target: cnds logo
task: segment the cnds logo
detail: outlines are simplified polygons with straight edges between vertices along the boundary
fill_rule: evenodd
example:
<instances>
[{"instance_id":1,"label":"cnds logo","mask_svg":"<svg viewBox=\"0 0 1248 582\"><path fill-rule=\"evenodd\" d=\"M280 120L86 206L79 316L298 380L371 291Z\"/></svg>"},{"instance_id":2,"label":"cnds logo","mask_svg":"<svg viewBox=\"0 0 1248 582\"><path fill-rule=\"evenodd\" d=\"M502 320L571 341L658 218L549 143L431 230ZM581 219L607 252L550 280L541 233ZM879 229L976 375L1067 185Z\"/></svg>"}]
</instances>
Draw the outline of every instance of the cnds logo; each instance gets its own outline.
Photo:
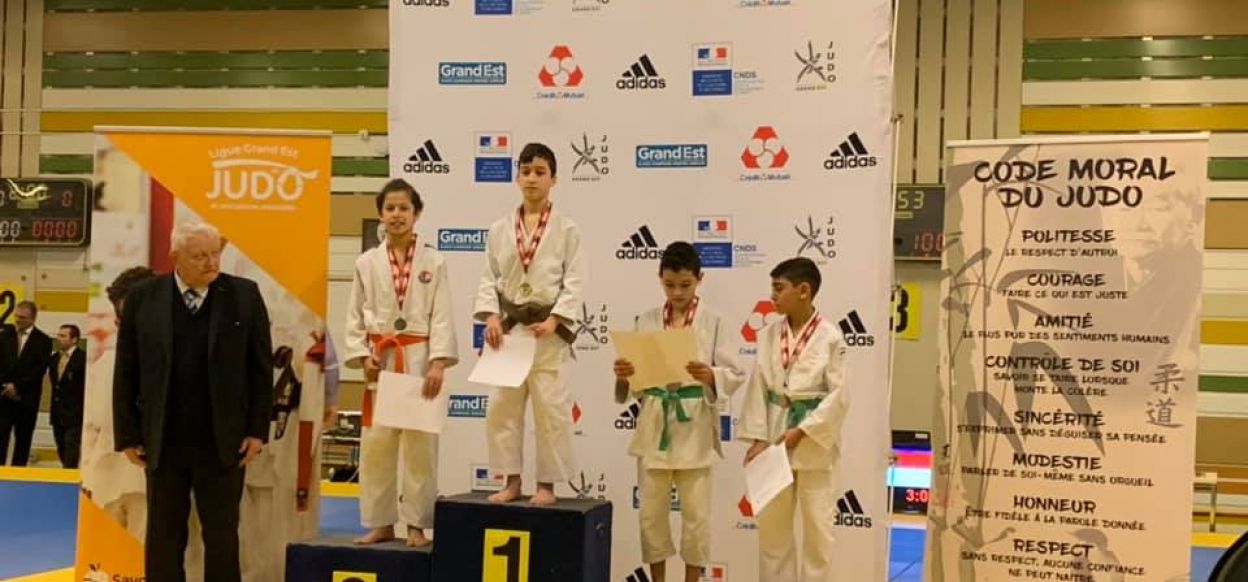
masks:
<instances>
[{"instance_id":1,"label":"cnds logo","mask_svg":"<svg viewBox=\"0 0 1248 582\"><path fill-rule=\"evenodd\" d=\"M206 194L209 201L224 198L230 200L242 200L246 198L257 201L265 201L277 196L281 201L292 202L299 199L303 194L305 182L317 178L319 171L304 171L292 166L266 160L234 159L213 161L213 189Z\"/></svg>"}]
</instances>

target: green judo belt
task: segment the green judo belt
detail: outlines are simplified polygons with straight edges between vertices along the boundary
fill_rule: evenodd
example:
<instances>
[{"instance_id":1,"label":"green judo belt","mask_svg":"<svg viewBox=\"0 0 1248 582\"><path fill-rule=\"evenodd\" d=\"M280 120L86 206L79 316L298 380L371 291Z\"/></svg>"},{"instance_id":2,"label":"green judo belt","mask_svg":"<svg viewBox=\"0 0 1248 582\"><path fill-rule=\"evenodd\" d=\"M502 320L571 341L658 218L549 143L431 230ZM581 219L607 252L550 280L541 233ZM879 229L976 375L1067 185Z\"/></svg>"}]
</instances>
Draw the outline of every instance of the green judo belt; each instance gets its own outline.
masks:
<instances>
[{"instance_id":1,"label":"green judo belt","mask_svg":"<svg viewBox=\"0 0 1248 582\"><path fill-rule=\"evenodd\" d=\"M786 423L787 429L795 428L807 417L810 412L817 408L824 396L816 396L793 399L777 392L767 391L767 403L787 409L787 416Z\"/></svg>"},{"instance_id":2,"label":"green judo belt","mask_svg":"<svg viewBox=\"0 0 1248 582\"><path fill-rule=\"evenodd\" d=\"M678 422L689 422L690 418L680 401L687 399L694 400L702 398L703 390L701 385L691 385L672 390L656 387L645 390L642 394L659 400L662 404L663 426L659 446L659 451L666 451L670 446L669 424L670 414L674 407Z\"/></svg>"}]
</instances>

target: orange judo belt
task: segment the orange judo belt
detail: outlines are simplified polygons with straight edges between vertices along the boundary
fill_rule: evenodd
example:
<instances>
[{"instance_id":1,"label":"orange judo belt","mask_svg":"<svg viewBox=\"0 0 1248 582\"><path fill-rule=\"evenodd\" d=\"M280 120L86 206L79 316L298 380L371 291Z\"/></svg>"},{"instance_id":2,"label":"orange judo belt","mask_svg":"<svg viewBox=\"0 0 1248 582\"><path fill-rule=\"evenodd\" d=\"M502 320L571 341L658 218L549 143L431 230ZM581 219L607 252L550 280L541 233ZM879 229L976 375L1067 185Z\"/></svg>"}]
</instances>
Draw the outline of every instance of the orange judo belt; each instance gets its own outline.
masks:
<instances>
[{"instance_id":1,"label":"orange judo belt","mask_svg":"<svg viewBox=\"0 0 1248 582\"><path fill-rule=\"evenodd\" d=\"M394 349L390 370L396 373L406 373L406 356L404 348L408 346L428 342L428 337L409 334L369 334L369 340L373 347L373 356L380 361L388 348ZM362 427L371 427L374 409L375 390L365 390L363 395L362 412Z\"/></svg>"}]
</instances>

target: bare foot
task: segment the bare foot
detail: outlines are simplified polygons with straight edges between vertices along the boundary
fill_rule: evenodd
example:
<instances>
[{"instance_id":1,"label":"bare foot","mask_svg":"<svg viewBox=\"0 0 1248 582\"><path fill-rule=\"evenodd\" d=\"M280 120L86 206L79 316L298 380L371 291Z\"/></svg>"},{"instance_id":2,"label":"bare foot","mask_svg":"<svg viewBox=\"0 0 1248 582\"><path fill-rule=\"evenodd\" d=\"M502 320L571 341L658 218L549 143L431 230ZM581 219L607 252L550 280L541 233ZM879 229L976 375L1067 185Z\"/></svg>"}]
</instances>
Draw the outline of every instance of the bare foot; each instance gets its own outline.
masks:
<instances>
[{"instance_id":1,"label":"bare foot","mask_svg":"<svg viewBox=\"0 0 1248 582\"><path fill-rule=\"evenodd\" d=\"M514 501L520 497L520 492L518 488L514 490L509 488L506 488L489 496L488 499L491 503L508 503Z\"/></svg>"},{"instance_id":2,"label":"bare foot","mask_svg":"<svg viewBox=\"0 0 1248 582\"><path fill-rule=\"evenodd\" d=\"M541 506L548 506L556 503L556 498L553 489L553 485L549 484L539 484L537 491L530 499L531 504Z\"/></svg>"},{"instance_id":3,"label":"bare foot","mask_svg":"<svg viewBox=\"0 0 1248 582\"><path fill-rule=\"evenodd\" d=\"M520 497L521 491L521 481L519 475L508 475L504 489L489 496L488 501L492 503L507 503L515 501Z\"/></svg>"},{"instance_id":4,"label":"bare foot","mask_svg":"<svg viewBox=\"0 0 1248 582\"><path fill-rule=\"evenodd\" d=\"M365 545L379 543L395 539L394 529L393 525L373 529L363 536L359 537L354 540L354 544Z\"/></svg>"},{"instance_id":5,"label":"bare foot","mask_svg":"<svg viewBox=\"0 0 1248 582\"><path fill-rule=\"evenodd\" d=\"M666 578L665 574L666 570L665 566L665 562L658 562L650 564L650 569L652 582L666 582Z\"/></svg>"},{"instance_id":6,"label":"bare foot","mask_svg":"<svg viewBox=\"0 0 1248 582\"><path fill-rule=\"evenodd\" d=\"M409 547L416 548L428 546L432 543L423 533L423 529L409 527L406 544Z\"/></svg>"}]
</instances>

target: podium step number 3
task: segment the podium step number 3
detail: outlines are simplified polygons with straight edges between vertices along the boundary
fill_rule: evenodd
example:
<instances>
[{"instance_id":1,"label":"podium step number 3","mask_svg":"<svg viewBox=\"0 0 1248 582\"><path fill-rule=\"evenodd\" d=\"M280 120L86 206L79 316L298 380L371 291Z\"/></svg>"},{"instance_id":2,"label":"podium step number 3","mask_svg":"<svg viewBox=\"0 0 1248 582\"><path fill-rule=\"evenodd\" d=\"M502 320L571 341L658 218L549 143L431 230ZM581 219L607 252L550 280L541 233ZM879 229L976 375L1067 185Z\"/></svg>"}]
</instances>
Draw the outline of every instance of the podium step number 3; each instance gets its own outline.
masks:
<instances>
[{"instance_id":1,"label":"podium step number 3","mask_svg":"<svg viewBox=\"0 0 1248 582\"><path fill-rule=\"evenodd\" d=\"M528 582L530 543L530 532L524 531L496 529L485 529L484 534L484 549L483 553L482 582Z\"/></svg>"}]
</instances>

